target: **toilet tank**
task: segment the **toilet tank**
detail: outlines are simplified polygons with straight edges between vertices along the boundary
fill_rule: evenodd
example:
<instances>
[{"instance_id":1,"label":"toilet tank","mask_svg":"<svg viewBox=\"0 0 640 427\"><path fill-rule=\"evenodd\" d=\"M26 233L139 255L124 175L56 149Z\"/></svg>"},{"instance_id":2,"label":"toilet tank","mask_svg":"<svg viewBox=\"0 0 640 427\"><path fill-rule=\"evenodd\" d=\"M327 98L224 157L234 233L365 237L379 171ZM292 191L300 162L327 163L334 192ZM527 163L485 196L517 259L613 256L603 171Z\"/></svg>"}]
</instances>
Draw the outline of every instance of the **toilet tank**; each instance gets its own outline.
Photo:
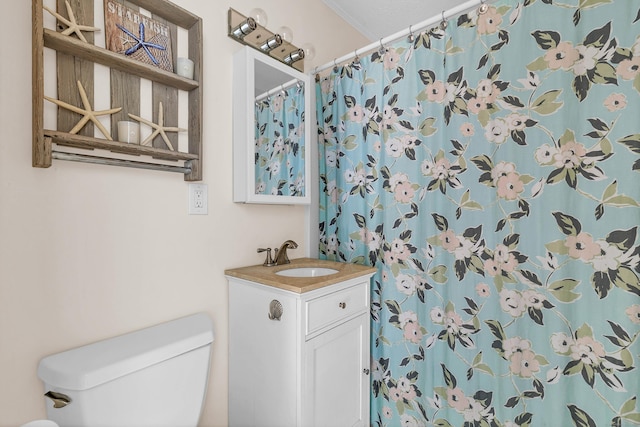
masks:
<instances>
[{"instance_id":1,"label":"toilet tank","mask_svg":"<svg viewBox=\"0 0 640 427\"><path fill-rule=\"evenodd\" d=\"M47 417L62 427L197 427L206 391L213 333L211 320L204 312L193 315L49 356L41 360L38 369L38 376L44 383L46 393L50 391L67 396L71 400L66 406L55 408L52 401L47 400Z\"/></svg>"}]
</instances>

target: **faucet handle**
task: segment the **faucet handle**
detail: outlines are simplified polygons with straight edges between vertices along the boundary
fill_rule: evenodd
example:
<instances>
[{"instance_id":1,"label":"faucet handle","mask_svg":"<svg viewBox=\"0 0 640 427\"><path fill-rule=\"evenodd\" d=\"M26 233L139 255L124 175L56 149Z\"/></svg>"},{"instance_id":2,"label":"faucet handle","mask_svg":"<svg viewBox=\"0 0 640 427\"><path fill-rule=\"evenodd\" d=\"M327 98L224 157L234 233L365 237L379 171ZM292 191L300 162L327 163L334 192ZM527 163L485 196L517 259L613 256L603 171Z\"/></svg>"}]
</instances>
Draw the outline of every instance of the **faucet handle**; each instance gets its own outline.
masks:
<instances>
[{"instance_id":1,"label":"faucet handle","mask_svg":"<svg viewBox=\"0 0 640 427\"><path fill-rule=\"evenodd\" d=\"M272 258L271 252L272 248L258 248L256 253L267 252L266 258L264 264L263 262L263 266L267 266L267 267L276 265Z\"/></svg>"}]
</instances>

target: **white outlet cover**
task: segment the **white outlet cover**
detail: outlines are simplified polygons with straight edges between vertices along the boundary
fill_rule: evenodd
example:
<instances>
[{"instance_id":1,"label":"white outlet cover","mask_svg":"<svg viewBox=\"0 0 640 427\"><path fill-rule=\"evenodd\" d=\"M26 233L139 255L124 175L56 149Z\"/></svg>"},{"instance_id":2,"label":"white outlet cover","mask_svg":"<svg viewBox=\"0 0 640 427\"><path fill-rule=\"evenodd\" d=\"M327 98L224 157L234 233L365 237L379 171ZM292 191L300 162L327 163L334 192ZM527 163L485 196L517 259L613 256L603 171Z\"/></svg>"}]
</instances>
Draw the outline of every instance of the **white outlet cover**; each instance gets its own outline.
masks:
<instances>
[{"instance_id":1,"label":"white outlet cover","mask_svg":"<svg viewBox=\"0 0 640 427\"><path fill-rule=\"evenodd\" d=\"M208 215L208 188L207 184L189 184L188 205L188 213L191 215Z\"/></svg>"}]
</instances>

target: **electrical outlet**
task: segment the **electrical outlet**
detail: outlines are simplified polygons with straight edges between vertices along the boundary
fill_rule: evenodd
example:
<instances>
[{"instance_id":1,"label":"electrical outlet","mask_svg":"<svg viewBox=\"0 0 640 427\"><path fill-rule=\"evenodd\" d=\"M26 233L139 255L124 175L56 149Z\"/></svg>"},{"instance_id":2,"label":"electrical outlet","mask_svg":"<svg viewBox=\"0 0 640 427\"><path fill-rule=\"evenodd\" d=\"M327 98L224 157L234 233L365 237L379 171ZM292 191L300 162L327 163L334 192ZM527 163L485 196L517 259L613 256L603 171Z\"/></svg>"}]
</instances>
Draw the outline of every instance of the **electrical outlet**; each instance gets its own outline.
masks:
<instances>
[{"instance_id":1,"label":"electrical outlet","mask_svg":"<svg viewBox=\"0 0 640 427\"><path fill-rule=\"evenodd\" d=\"M208 209L207 184L189 184L188 211L189 215L208 215Z\"/></svg>"}]
</instances>

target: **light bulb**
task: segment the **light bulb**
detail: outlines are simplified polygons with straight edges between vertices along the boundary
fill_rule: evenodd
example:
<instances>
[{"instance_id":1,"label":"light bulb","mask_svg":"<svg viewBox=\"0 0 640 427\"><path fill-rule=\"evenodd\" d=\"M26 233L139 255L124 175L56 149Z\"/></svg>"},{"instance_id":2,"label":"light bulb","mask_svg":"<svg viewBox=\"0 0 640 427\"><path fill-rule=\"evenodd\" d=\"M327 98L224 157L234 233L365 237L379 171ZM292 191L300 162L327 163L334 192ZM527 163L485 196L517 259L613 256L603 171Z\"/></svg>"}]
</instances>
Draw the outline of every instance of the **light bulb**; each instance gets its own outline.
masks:
<instances>
[{"instance_id":1,"label":"light bulb","mask_svg":"<svg viewBox=\"0 0 640 427\"><path fill-rule=\"evenodd\" d=\"M278 29L277 33L281 36L283 40L289 43L292 43L293 39L293 34L292 30L288 27L287 26L283 26Z\"/></svg>"},{"instance_id":2,"label":"light bulb","mask_svg":"<svg viewBox=\"0 0 640 427\"><path fill-rule=\"evenodd\" d=\"M253 18L256 22L258 24L263 27L266 27L267 23L267 15L265 11L263 9L259 8L255 8L250 11L250 12L249 16Z\"/></svg>"},{"instance_id":3,"label":"light bulb","mask_svg":"<svg viewBox=\"0 0 640 427\"><path fill-rule=\"evenodd\" d=\"M316 54L316 50L313 44L309 43L305 43L301 45L301 49L305 52L304 58L308 60L312 60L315 56Z\"/></svg>"}]
</instances>

